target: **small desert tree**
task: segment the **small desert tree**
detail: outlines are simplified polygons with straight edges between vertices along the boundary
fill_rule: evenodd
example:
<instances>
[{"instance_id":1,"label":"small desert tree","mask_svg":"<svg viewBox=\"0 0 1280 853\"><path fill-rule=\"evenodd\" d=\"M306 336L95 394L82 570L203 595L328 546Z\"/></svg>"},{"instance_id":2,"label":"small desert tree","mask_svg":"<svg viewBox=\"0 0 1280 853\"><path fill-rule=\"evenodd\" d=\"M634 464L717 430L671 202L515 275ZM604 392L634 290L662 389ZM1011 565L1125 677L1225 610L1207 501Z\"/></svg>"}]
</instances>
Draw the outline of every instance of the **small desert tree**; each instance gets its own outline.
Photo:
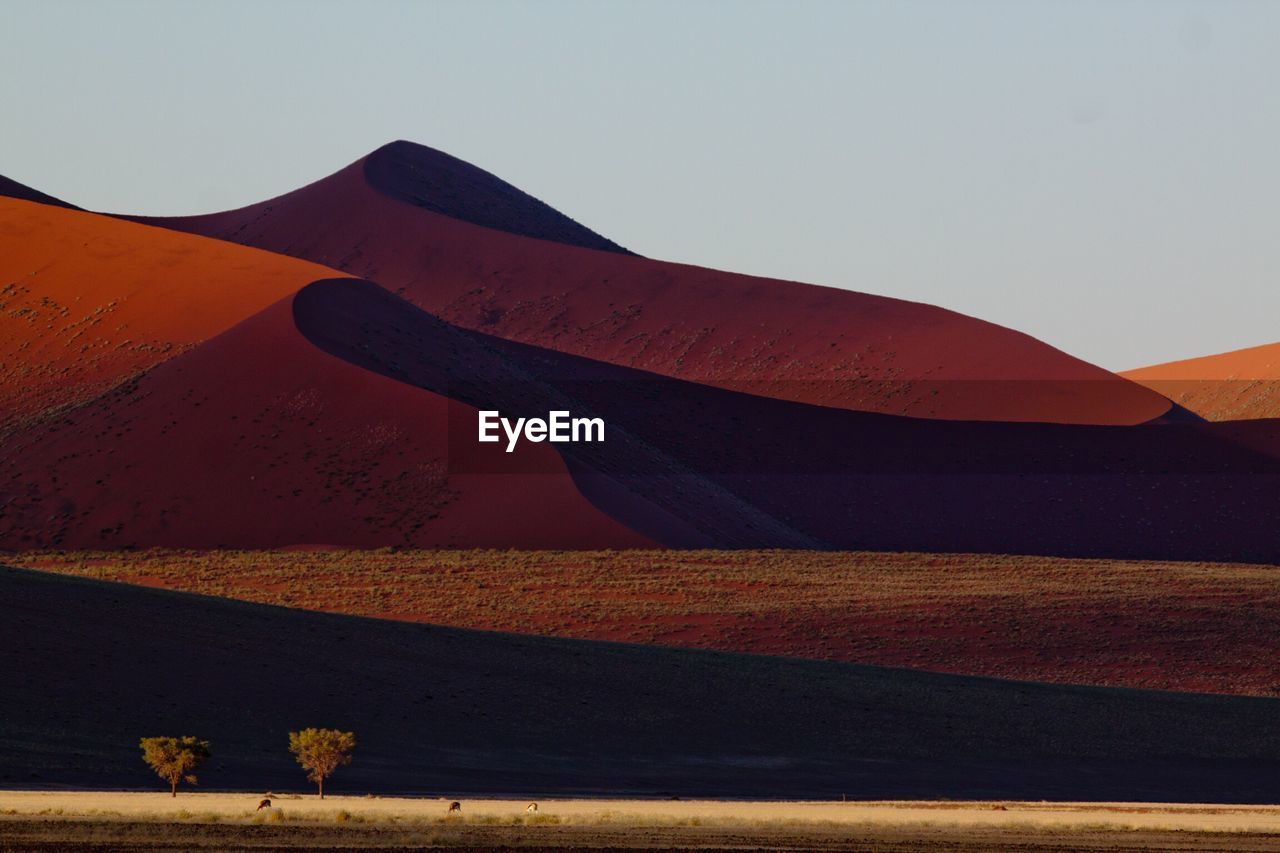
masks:
<instances>
[{"instance_id":1,"label":"small desert tree","mask_svg":"<svg viewBox=\"0 0 1280 853\"><path fill-rule=\"evenodd\" d=\"M179 782L184 781L193 785L197 783L197 777L191 772L210 757L209 743L190 736L182 737L147 737L140 740L144 761L162 778L169 782L171 787L171 796L176 797L176 789Z\"/></svg>"},{"instance_id":2,"label":"small desert tree","mask_svg":"<svg viewBox=\"0 0 1280 853\"><path fill-rule=\"evenodd\" d=\"M330 729L308 728L300 731L289 733L289 747L299 764L308 771L308 779L318 784L319 798L324 799L324 781L335 772L338 767L352 763L352 752L356 745L354 733Z\"/></svg>"}]
</instances>

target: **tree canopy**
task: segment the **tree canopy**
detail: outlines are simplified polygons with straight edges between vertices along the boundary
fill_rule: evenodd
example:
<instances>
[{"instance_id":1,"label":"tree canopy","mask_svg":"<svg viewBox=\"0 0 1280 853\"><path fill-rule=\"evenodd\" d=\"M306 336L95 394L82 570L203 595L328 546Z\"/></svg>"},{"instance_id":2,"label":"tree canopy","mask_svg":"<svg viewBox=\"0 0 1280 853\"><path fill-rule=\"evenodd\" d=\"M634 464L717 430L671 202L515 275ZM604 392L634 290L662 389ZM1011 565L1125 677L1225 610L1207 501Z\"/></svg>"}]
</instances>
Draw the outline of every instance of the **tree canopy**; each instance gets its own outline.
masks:
<instances>
[{"instance_id":1,"label":"tree canopy","mask_svg":"<svg viewBox=\"0 0 1280 853\"><path fill-rule=\"evenodd\" d=\"M350 764L356 743L354 733L331 729L307 728L300 731L289 733L289 748L301 766L308 771L307 778L318 784L319 798L324 799L324 781L335 772L339 766Z\"/></svg>"},{"instance_id":2,"label":"tree canopy","mask_svg":"<svg viewBox=\"0 0 1280 853\"><path fill-rule=\"evenodd\" d=\"M197 777L191 772L210 757L209 742L200 740L192 736L181 737L144 737L140 741L144 761L162 778L170 783L172 796L176 797L176 789L179 782L184 781L192 785L197 784Z\"/></svg>"}]
</instances>

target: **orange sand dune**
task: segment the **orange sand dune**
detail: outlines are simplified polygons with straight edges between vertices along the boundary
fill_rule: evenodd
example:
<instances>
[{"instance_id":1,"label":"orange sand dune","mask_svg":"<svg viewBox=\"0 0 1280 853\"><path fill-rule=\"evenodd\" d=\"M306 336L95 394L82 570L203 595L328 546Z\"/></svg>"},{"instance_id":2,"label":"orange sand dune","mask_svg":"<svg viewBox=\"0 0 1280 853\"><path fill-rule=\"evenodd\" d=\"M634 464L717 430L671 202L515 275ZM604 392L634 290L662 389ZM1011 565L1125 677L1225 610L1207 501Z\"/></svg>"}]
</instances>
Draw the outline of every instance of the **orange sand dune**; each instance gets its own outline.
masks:
<instances>
[{"instance_id":1,"label":"orange sand dune","mask_svg":"<svg viewBox=\"0 0 1280 853\"><path fill-rule=\"evenodd\" d=\"M10 199L0 201L0 389L0 548L30 544L124 547L164 544L257 546L318 543L354 546L495 544L501 547L625 547L652 543L599 511L580 494L559 456L547 445L525 444L512 454L487 445L476 460L450 451L448 420L475 425L473 408L334 358L312 345L294 326L293 295L313 280L333 275L324 267L254 249L74 210Z\"/></svg>"},{"instance_id":2,"label":"orange sand dune","mask_svg":"<svg viewBox=\"0 0 1280 853\"><path fill-rule=\"evenodd\" d=\"M333 274L322 266L270 253L45 204L0 197L0 404L0 426L92 398L121 381L227 329L312 280Z\"/></svg>"},{"instance_id":3,"label":"orange sand dune","mask_svg":"<svg viewBox=\"0 0 1280 853\"><path fill-rule=\"evenodd\" d=\"M461 460L449 450L449 422L475 424L475 412L446 398L354 366L317 350L294 328L292 297L286 297L233 329L157 367L140 378L58 418L56 431L28 430L11 437L0 450L0 495L10 496L0 521L0 544L8 548L30 542L57 547L140 547L159 545L262 547L292 543L339 544L360 547L491 543L498 547L626 547L649 542L601 513L582 497L551 446L525 443L508 455L498 445L467 445L491 461ZM490 470L495 473L454 474L455 465L469 472Z\"/></svg>"},{"instance_id":4,"label":"orange sand dune","mask_svg":"<svg viewBox=\"0 0 1280 853\"><path fill-rule=\"evenodd\" d=\"M369 279L453 324L515 341L670 376L791 400L859 410L933 418L1131 424L1162 417L1171 409L1167 399L1021 333L937 307L863 293L729 273L636 257L480 169L428 148L397 141L327 178L268 202L210 216L141 220L304 258Z\"/></svg>"},{"instance_id":5,"label":"orange sand dune","mask_svg":"<svg viewBox=\"0 0 1280 853\"><path fill-rule=\"evenodd\" d=\"M1122 375L1172 399L1186 408L1210 420L1258 419L1280 417L1280 342L1196 358L1182 360L1125 371Z\"/></svg>"}]
</instances>

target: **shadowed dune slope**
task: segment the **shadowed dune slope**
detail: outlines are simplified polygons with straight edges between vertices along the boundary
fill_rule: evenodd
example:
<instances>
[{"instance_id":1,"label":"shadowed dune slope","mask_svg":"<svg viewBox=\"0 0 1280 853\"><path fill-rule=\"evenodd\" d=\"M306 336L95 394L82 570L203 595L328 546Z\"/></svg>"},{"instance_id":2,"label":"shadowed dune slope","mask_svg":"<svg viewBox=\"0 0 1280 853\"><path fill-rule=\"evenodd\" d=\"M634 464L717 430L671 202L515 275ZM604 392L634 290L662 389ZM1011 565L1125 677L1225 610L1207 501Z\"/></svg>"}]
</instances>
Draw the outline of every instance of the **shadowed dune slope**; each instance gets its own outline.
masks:
<instances>
[{"instance_id":1,"label":"shadowed dune slope","mask_svg":"<svg viewBox=\"0 0 1280 853\"><path fill-rule=\"evenodd\" d=\"M1186 423L1131 427L938 421L832 409L723 390L536 348L448 326L368 282L333 280L310 284L293 301L298 329L319 348L370 371L451 396L477 408L498 409L509 417L542 415L553 408L602 418L609 427L605 443L557 445L585 494L616 517L667 545L726 547L804 547L1256 561L1273 563L1279 556L1268 520L1280 512L1280 421L1227 424ZM640 518L620 495L668 510L662 519ZM422 341L449 335L459 342L446 351L424 350Z\"/></svg>"},{"instance_id":2,"label":"shadowed dune slope","mask_svg":"<svg viewBox=\"0 0 1280 853\"><path fill-rule=\"evenodd\" d=\"M0 546L13 548L28 543L55 546L144 547L154 545L209 547L268 547L304 543L374 547L386 545L532 547L626 547L650 542L597 511L579 493L558 456L547 445L525 444L509 455L498 446L449 441L450 419L475 427L475 411L433 392L398 382L322 353L295 330L290 296L217 337L82 406L62 413L52 425L16 433L0 449ZM428 348L420 353L429 361L437 354Z\"/></svg>"},{"instance_id":3,"label":"shadowed dune slope","mask_svg":"<svg viewBox=\"0 0 1280 853\"><path fill-rule=\"evenodd\" d=\"M81 209L69 203L34 189L4 176L0 174L0 197L30 201L48 205L72 209Z\"/></svg>"},{"instance_id":4,"label":"shadowed dune slope","mask_svg":"<svg viewBox=\"0 0 1280 853\"><path fill-rule=\"evenodd\" d=\"M371 187L402 202L463 221L509 233L591 249L629 254L626 250L490 173L440 151L401 141L387 145L362 161L365 177Z\"/></svg>"},{"instance_id":5,"label":"shadowed dune slope","mask_svg":"<svg viewBox=\"0 0 1280 853\"><path fill-rule=\"evenodd\" d=\"M136 740L142 735L191 733L211 740L214 758L199 774L202 789L285 790L309 787L287 752L287 730L310 725L349 728L358 734L357 757L325 786L334 793L380 791L442 793L489 792L622 793L780 797L924 797L1243 802L1274 802L1280 795L1280 703L1264 699L1036 685L819 662L476 632L297 611L0 568L0 590L9 612L0 623L0 666L9 685L0 695L0 785L155 788L160 784L140 761Z\"/></svg>"},{"instance_id":6,"label":"shadowed dune slope","mask_svg":"<svg viewBox=\"0 0 1280 853\"><path fill-rule=\"evenodd\" d=\"M262 251L125 222L113 218L26 201L0 197L0 429L17 420L28 421L94 397L139 372L171 358L193 344L216 335L329 271L315 264Z\"/></svg>"},{"instance_id":7,"label":"shadowed dune slope","mask_svg":"<svg viewBox=\"0 0 1280 853\"><path fill-rule=\"evenodd\" d=\"M775 397L844 408L934 418L1137 424L1166 415L1171 405L1163 397L1015 331L932 306L844 290L740 275L629 256L542 206L533 206L516 190L467 164L423 146L397 141L315 184L260 204L208 216L138 219L149 223L233 241L313 261L374 281L453 324L500 337L621 365Z\"/></svg>"},{"instance_id":8,"label":"shadowed dune slope","mask_svg":"<svg viewBox=\"0 0 1280 853\"><path fill-rule=\"evenodd\" d=\"M1251 419L1280 417L1280 343L1259 346L1203 357L1177 361L1126 371L1122 375L1176 401L1187 409L1209 420Z\"/></svg>"}]
</instances>

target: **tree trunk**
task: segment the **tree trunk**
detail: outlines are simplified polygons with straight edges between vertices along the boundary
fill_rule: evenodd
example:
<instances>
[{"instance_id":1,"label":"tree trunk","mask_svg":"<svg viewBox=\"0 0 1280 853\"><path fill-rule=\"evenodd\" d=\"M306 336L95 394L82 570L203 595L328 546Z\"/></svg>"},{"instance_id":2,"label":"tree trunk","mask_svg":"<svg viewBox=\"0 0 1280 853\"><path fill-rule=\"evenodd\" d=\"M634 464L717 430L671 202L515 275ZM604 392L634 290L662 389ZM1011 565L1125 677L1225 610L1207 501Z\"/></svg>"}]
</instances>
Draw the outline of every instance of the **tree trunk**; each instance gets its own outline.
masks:
<instances>
[{"instance_id":1,"label":"tree trunk","mask_svg":"<svg viewBox=\"0 0 1280 853\"><path fill-rule=\"evenodd\" d=\"M323 777L318 779L319 795L319 799L323 800L324 798L323 781L324 783Z\"/></svg>"},{"instance_id":2,"label":"tree trunk","mask_svg":"<svg viewBox=\"0 0 1280 853\"><path fill-rule=\"evenodd\" d=\"M176 798L176 793L177 779L171 779L171 797Z\"/></svg>"}]
</instances>

